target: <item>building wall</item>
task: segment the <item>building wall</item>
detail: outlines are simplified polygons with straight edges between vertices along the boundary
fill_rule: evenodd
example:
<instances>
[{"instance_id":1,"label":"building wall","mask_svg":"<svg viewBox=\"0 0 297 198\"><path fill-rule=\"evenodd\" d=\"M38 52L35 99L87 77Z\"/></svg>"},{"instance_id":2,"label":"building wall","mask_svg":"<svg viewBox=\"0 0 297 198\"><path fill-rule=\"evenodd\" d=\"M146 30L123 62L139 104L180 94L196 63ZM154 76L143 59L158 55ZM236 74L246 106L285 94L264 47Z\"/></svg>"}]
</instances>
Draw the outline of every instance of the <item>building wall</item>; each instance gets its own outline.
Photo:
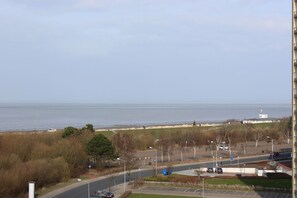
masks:
<instances>
[{"instance_id":1,"label":"building wall","mask_svg":"<svg viewBox=\"0 0 297 198\"><path fill-rule=\"evenodd\" d=\"M292 130L293 138L292 136L293 141L293 145L292 166L292 196L293 198L297 198L296 193L297 186L296 185L296 148L297 144L295 143L297 142L296 135L297 130L296 121L296 115L297 95L297 91L296 93L297 87L297 78L296 74L297 68L297 48L293 47L297 44L297 4L296 0L292 0Z\"/></svg>"}]
</instances>

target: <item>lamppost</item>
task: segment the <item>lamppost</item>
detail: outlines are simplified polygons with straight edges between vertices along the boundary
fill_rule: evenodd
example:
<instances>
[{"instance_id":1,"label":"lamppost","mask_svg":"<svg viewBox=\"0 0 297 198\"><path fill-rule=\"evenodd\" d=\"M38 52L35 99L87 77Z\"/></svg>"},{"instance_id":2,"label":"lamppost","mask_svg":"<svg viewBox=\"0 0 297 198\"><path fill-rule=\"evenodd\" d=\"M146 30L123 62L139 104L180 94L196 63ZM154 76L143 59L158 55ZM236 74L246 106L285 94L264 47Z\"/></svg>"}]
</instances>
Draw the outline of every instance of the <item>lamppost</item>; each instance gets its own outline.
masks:
<instances>
[{"instance_id":1,"label":"lamppost","mask_svg":"<svg viewBox=\"0 0 297 198\"><path fill-rule=\"evenodd\" d=\"M155 174L157 177L157 171L158 163L157 165L158 161L158 153L156 144L159 142L159 139L156 139L154 143L155 143L156 157L155 170Z\"/></svg>"},{"instance_id":2,"label":"lamppost","mask_svg":"<svg viewBox=\"0 0 297 198\"><path fill-rule=\"evenodd\" d=\"M213 158L213 164L214 162L214 154L213 153L214 141L210 141L211 147L211 154ZM215 158L216 158L215 160L216 164L216 168L218 165L217 158L217 154L218 146L215 146L216 154ZM214 168L214 165L213 166Z\"/></svg>"},{"instance_id":3,"label":"lamppost","mask_svg":"<svg viewBox=\"0 0 297 198\"><path fill-rule=\"evenodd\" d=\"M157 169L158 165L157 167L158 157L158 153L156 148L156 162L155 173L157 177Z\"/></svg>"},{"instance_id":4,"label":"lamppost","mask_svg":"<svg viewBox=\"0 0 297 198\"><path fill-rule=\"evenodd\" d=\"M269 136L267 136L267 139L270 139L272 144L271 147L271 161L273 161L274 149L274 142L273 144L274 140Z\"/></svg>"},{"instance_id":5,"label":"lamppost","mask_svg":"<svg viewBox=\"0 0 297 198\"><path fill-rule=\"evenodd\" d=\"M88 168L88 198L90 198L90 181L89 183L90 177L90 172L91 166L89 163Z\"/></svg>"},{"instance_id":6,"label":"lamppost","mask_svg":"<svg viewBox=\"0 0 297 198\"><path fill-rule=\"evenodd\" d=\"M126 160L119 158L117 158L118 161L122 160L124 163L124 174L123 172L124 176L124 186L123 189L124 187L124 192L126 192Z\"/></svg>"},{"instance_id":7,"label":"lamppost","mask_svg":"<svg viewBox=\"0 0 297 198\"><path fill-rule=\"evenodd\" d=\"M230 147L229 146L230 159L230 166L231 164L231 160L232 162L233 158Z\"/></svg>"},{"instance_id":8,"label":"lamppost","mask_svg":"<svg viewBox=\"0 0 297 198\"><path fill-rule=\"evenodd\" d=\"M204 178L202 179L203 181L203 186L202 197L204 198Z\"/></svg>"},{"instance_id":9,"label":"lamppost","mask_svg":"<svg viewBox=\"0 0 297 198\"><path fill-rule=\"evenodd\" d=\"M217 147L216 150L216 167L218 167L217 154Z\"/></svg>"},{"instance_id":10,"label":"lamppost","mask_svg":"<svg viewBox=\"0 0 297 198\"><path fill-rule=\"evenodd\" d=\"M124 194L126 191L126 160L124 160Z\"/></svg>"}]
</instances>

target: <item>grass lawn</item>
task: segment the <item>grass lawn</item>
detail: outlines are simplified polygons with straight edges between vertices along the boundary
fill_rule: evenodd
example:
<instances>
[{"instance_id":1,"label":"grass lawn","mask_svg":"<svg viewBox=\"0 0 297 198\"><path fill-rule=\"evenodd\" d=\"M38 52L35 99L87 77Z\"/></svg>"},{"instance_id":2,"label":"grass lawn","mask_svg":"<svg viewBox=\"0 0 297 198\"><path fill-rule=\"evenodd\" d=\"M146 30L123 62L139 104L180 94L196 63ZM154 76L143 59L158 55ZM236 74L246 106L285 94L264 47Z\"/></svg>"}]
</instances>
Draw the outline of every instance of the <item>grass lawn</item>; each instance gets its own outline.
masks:
<instances>
[{"instance_id":1,"label":"grass lawn","mask_svg":"<svg viewBox=\"0 0 297 198\"><path fill-rule=\"evenodd\" d=\"M160 195L144 194L134 194L134 193L130 195L129 198L198 198L196 197L180 196L164 195Z\"/></svg>"},{"instance_id":2,"label":"grass lawn","mask_svg":"<svg viewBox=\"0 0 297 198\"><path fill-rule=\"evenodd\" d=\"M225 179L214 178L210 179L206 179L205 182L206 184L223 185L238 185L259 186L263 187L280 188L286 188L290 189L292 185L292 183L291 179L272 179L266 178L252 179L244 178L236 179L238 178L230 179Z\"/></svg>"},{"instance_id":3,"label":"grass lawn","mask_svg":"<svg viewBox=\"0 0 297 198\"><path fill-rule=\"evenodd\" d=\"M249 186L262 187L277 188L284 188L291 189L292 184L292 180L289 178L278 178L280 179L272 178L248 178L243 177L241 178L205 178L205 184L214 185L223 185L228 186L228 185ZM166 176L151 177L147 177L146 176L145 181L166 182L170 182L189 183L193 183L200 182L197 177L187 176L177 175L173 174L173 175L165 177Z\"/></svg>"}]
</instances>

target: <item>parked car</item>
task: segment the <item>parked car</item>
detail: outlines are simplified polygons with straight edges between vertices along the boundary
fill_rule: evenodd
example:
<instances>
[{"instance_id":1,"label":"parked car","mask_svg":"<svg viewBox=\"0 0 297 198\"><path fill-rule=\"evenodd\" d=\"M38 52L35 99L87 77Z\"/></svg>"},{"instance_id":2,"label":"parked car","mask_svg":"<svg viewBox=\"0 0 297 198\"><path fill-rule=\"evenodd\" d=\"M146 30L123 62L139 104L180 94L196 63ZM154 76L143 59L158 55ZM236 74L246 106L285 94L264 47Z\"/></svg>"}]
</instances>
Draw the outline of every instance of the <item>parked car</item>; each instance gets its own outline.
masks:
<instances>
[{"instance_id":1,"label":"parked car","mask_svg":"<svg viewBox=\"0 0 297 198\"><path fill-rule=\"evenodd\" d=\"M222 174L223 173L223 169L221 168L217 168L216 171L218 174Z\"/></svg>"},{"instance_id":2,"label":"parked car","mask_svg":"<svg viewBox=\"0 0 297 198\"><path fill-rule=\"evenodd\" d=\"M100 196L102 198L113 198L114 196L114 194L110 192L106 191L102 190L104 191L97 190L99 191L95 191L93 195L98 196Z\"/></svg>"},{"instance_id":3,"label":"parked car","mask_svg":"<svg viewBox=\"0 0 297 198\"><path fill-rule=\"evenodd\" d=\"M98 190L99 191L95 191L92 195L93 196L97 196L101 198L105 197L104 191Z\"/></svg>"},{"instance_id":4,"label":"parked car","mask_svg":"<svg viewBox=\"0 0 297 198\"><path fill-rule=\"evenodd\" d=\"M220 147L219 145L219 150L228 150L230 148L227 146L221 145Z\"/></svg>"},{"instance_id":5,"label":"parked car","mask_svg":"<svg viewBox=\"0 0 297 198\"><path fill-rule=\"evenodd\" d=\"M209 173L213 173L214 172L213 168L209 167L207 169L208 174Z\"/></svg>"},{"instance_id":6,"label":"parked car","mask_svg":"<svg viewBox=\"0 0 297 198\"><path fill-rule=\"evenodd\" d=\"M105 197L108 198L114 198L114 194L110 192L106 192Z\"/></svg>"}]
</instances>

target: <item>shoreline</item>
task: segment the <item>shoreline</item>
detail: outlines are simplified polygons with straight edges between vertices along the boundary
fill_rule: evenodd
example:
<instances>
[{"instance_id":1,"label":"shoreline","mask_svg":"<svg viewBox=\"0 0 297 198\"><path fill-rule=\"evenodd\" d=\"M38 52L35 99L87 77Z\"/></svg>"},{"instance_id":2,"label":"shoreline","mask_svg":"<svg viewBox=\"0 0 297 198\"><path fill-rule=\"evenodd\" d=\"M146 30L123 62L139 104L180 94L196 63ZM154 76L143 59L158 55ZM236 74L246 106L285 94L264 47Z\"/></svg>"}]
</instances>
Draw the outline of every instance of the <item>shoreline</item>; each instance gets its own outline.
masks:
<instances>
[{"instance_id":1,"label":"shoreline","mask_svg":"<svg viewBox=\"0 0 297 198\"><path fill-rule=\"evenodd\" d=\"M115 125L103 127L94 127L95 131L98 132L103 131L124 130L131 130L150 129L173 128L181 128L192 127L193 125L193 121L192 123L188 122L179 122L177 123L165 123L157 124L159 123L153 124L148 124L140 125L142 124L120 125ZM3 133L51 133L50 129L25 129L5 130L1 130L0 128L0 134ZM218 126L223 124L227 121L215 121L211 122L197 122L196 126ZM63 128L54 128L55 130L54 132L63 130L66 126ZM71 126L76 128L80 128L81 127Z\"/></svg>"},{"instance_id":2,"label":"shoreline","mask_svg":"<svg viewBox=\"0 0 297 198\"><path fill-rule=\"evenodd\" d=\"M235 123L248 124L253 124L270 123L279 122L281 118L269 118L265 119L254 118L250 119L246 119L242 120L230 119L222 121L199 122L195 121L196 125L193 125L194 121L190 123L190 122L169 123L155 124L150 124L142 125L138 124L130 125L116 125L105 127L94 127L95 131L95 132L110 131L114 131L112 132L119 131L135 130L156 129L161 129L180 128L201 127L213 127L220 126L225 124L227 125L231 124L231 122ZM11 130L5 130L1 131L0 129L0 134L9 133L51 133L61 131L65 128L52 128L55 130L47 129L36 129L28 130L24 129L24 130L19 129ZM73 127L77 128L81 127L77 127L73 126Z\"/></svg>"},{"instance_id":3,"label":"shoreline","mask_svg":"<svg viewBox=\"0 0 297 198\"><path fill-rule=\"evenodd\" d=\"M195 126L199 127L216 126L220 126L224 124L224 122L214 122L210 123L199 123L196 125L186 123L182 124L175 124L157 125L153 125L135 126L127 127L109 128L103 128L95 129L96 132L105 131L114 131L137 130L154 129L159 129L176 128L184 128L195 127Z\"/></svg>"}]
</instances>

